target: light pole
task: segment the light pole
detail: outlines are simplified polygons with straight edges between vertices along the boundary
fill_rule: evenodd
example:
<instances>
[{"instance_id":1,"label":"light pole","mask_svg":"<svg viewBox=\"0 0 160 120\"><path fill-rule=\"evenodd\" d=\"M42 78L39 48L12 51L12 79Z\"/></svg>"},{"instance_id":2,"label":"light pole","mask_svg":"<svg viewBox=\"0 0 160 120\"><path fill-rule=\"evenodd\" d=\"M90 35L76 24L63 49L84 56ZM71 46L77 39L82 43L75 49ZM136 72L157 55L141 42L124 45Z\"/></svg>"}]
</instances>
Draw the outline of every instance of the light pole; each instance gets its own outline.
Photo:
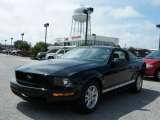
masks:
<instances>
[{"instance_id":1,"label":"light pole","mask_svg":"<svg viewBox=\"0 0 160 120\"><path fill-rule=\"evenodd\" d=\"M160 24L157 24L156 26L159 30L160 28ZM160 49L160 34L159 36L159 51Z\"/></svg>"},{"instance_id":2,"label":"light pole","mask_svg":"<svg viewBox=\"0 0 160 120\"><path fill-rule=\"evenodd\" d=\"M85 39L85 45L87 45L87 40L88 28L88 15L92 13L94 10L93 8L88 8L84 10L83 13L86 14L86 26Z\"/></svg>"},{"instance_id":3,"label":"light pole","mask_svg":"<svg viewBox=\"0 0 160 120\"><path fill-rule=\"evenodd\" d=\"M92 34L93 37L94 35L94 45L96 45L96 34Z\"/></svg>"},{"instance_id":4,"label":"light pole","mask_svg":"<svg viewBox=\"0 0 160 120\"><path fill-rule=\"evenodd\" d=\"M24 33L21 33L22 39L22 41L23 43L23 39Z\"/></svg>"},{"instance_id":5,"label":"light pole","mask_svg":"<svg viewBox=\"0 0 160 120\"><path fill-rule=\"evenodd\" d=\"M6 48L6 41L8 40L5 40L5 50Z\"/></svg>"},{"instance_id":6,"label":"light pole","mask_svg":"<svg viewBox=\"0 0 160 120\"><path fill-rule=\"evenodd\" d=\"M49 27L49 23L45 23L44 26L46 28L45 31L45 51L47 51L47 47L46 43L47 39L47 27Z\"/></svg>"},{"instance_id":7,"label":"light pole","mask_svg":"<svg viewBox=\"0 0 160 120\"><path fill-rule=\"evenodd\" d=\"M11 49L12 47L12 42L13 38L11 38Z\"/></svg>"}]
</instances>

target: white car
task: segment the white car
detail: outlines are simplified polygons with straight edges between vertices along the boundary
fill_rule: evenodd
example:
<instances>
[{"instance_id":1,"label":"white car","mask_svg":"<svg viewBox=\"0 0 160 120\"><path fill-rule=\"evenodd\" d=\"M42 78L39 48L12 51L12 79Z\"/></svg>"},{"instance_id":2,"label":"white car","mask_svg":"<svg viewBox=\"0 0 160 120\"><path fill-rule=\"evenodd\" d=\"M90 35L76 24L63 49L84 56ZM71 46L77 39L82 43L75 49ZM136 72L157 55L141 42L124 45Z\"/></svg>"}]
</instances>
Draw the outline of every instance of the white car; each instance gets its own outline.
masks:
<instances>
[{"instance_id":1,"label":"white car","mask_svg":"<svg viewBox=\"0 0 160 120\"><path fill-rule=\"evenodd\" d=\"M46 58L46 60L51 59L55 59L59 58L64 54L70 50L67 49L60 49L55 53L50 53L46 54L45 60Z\"/></svg>"}]
</instances>

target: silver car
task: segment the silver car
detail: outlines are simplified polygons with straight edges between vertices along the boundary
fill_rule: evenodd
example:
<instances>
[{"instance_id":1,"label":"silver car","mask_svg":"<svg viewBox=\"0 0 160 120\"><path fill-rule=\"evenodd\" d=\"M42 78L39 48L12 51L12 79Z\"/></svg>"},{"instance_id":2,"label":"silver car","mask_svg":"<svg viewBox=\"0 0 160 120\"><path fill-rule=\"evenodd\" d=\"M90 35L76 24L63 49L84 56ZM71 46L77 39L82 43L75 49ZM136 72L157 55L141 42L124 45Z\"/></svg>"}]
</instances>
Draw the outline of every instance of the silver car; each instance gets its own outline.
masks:
<instances>
[{"instance_id":1,"label":"silver car","mask_svg":"<svg viewBox=\"0 0 160 120\"><path fill-rule=\"evenodd\" d=\"M67 49L60 49L55 53L47 53L45 58L46 60L51 59L55 59L59 58L64 54L70 50Z\"/></svg>"}]
</instances>

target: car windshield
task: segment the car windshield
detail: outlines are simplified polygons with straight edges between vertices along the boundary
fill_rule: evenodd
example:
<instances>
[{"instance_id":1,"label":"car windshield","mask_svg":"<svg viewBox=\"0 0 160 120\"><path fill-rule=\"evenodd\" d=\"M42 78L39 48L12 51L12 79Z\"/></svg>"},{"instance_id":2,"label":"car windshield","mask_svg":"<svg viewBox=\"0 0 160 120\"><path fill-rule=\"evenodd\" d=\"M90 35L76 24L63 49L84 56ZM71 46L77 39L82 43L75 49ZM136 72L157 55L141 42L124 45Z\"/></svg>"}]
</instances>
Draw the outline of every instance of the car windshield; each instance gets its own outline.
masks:
<instances>
[{"instance_id":1,"label":"car windshield","mask_svg":"<svg viewBox=\"0 0 160 120\"><path fill-rule=\"evenodd\" d=\"M52 50L48 50L47 53L55 53L60 49L50 49Z\"/></svg>"},{"instance_id":2,"label":"car windshield","mask_svg":"<svg viewBox=\"0 0 160 120\"><path fill-rule=\"evenodd\" d=\"M76 48L70 51L69 51L60 58L65 59L82 59L89 60L102 61L106 61L108 58L111 52L112 51L108 48L102 47L82 47L80 48Z\"/></svg>"},{"instance_id":3,"label":"car windshield","mask_svg":"<svg viewBox=\"0 0 160 120\"><path fill-rule=\"evenodd\" d=\"M150 54L147 56L146 57L146 58L153 59L160 59L160 50L156 51L155 51Z\"/></svg>"}]
</instances>

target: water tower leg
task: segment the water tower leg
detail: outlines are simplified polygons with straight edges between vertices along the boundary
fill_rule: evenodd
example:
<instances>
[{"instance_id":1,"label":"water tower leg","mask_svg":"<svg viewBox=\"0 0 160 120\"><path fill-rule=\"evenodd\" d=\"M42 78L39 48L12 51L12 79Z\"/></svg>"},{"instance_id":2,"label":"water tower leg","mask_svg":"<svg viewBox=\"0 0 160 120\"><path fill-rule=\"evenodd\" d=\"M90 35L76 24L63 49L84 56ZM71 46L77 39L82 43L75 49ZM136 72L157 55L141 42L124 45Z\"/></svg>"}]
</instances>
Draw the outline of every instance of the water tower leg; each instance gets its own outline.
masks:
<instances>
[{"instance_id":1,"label":"water tower leg","mask_svg":"<svg viewBox=\"0 0 160 120\"><path fill-rule=\"evenodd\" d=\"M89 33L91 36L91 18L89 21Z\"/></svg>"},{"instance_id":2,"label":"water tower leg","mask_svg":"<svg viewBox=\"0 0 160 120\"><path fill-rule=\"evenodd\" d=\"M83 22L83 24L83 35L84 33L84 29L85 27Z\"/></svg>"},{"instance_id":3,"label":"water tower leg","mask_svg":"<svg viewBox=\"0 0 160 120\"><path fill-rule=\"evenodd\" d=\"M82 23L80 23L80 35L82 35Z\"/></svg>"},{"instance_id":4,"label":"water tower leg","mask_svg":"<svg viewBox=\"0 0 160 120\"><path fill-rule=\"evenodd\" d=\"M72 20L71 28L70 37L72 35L73 23L73 17Z\"/></svg>"},{"instance_id":5,"label":"water tower leg","mask_svg":"<svg viewBox=\"0 0 160 120\"><path fill-rule=\"evenodd\" d=\"M75 36L76 26L76 20L74 23L74 34Z\"/></svg>"},{"instance_id":6,"label":"water tower leg","mask_svg":"<svg viewBox=\"0 0 160 120\"><path fill-rule=\"evenodd\" d=\"M80 30L79 26L80 26L79 18L78 20L78 24L77 35L79 35Z\"/></svg>"}]
</instances>

